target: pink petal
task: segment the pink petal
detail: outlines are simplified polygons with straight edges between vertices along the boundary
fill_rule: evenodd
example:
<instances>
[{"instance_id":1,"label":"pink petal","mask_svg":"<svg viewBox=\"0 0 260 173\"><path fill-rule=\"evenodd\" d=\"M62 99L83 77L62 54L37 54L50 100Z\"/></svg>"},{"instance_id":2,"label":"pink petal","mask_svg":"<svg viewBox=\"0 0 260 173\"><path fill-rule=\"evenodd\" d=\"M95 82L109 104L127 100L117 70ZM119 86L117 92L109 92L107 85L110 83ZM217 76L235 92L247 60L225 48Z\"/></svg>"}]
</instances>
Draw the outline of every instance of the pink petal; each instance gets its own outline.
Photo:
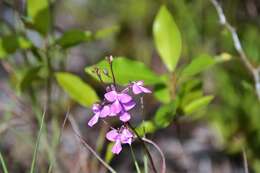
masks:
<instances>
[{"instance_id":1,"label":"pink petal","mask_svg":"<svg viewBox=\"0 0 260 173\"><path fill-rule=\"evenodd\" d=\"M125 130L124 128L121 134L121 142L124 143L128 143L130 145L132 143L133 135L129 130L125 128Z\"/></svg>"},{"instance_id":2,"label":"pink petal","mask_svg":"<svg viewBox=\"0 0 260 173\"><path fill-rule=\"evenodd\" d=\"M118 98L121 103L126 103L132 100L132 97L127 94L123 93L122 93L118 95Z\"/></svg>"},{"instance_id":3,"label":"pink petal","mask_svg":"<svg viewBox=\"0 0 260 173\"><path fill-rule=\"evenodd\" d=\"M125 112L121 114L119 118L121 121L126 122L130 120L131 118L130 114L127 112Z\"/></svg>"},{"instance_id":4,"label":"pink petal","mask_svg":"<svg viewBox=\"0 0 260 173\"><path fill-rule=\"evenodd\" d=\"M139 87L142 91L144 93L152 93L151 90L148 89L142 86L139 86Z\"/></svg>"},{"instance_id":5,"label":"pink petal","mask_svg":"<svg viewBox=\"0 0 260 173\"><path fill-rule=\"evenodd\" d=\"M110 107L107 105L103 107L100 113L100 117L104 118L105 117L109 115L110 113Z\"/></svg>"},{"instance_id":6,"label":"pink petal","mask_svg":"<svg viewBox=\"0 0 260 173\"><path fill-rule=\"evenodd\" d=\"M122 109L122 107L118 100L117 100L111 105L110 110L110 114L114 114L113 115L120 113Z\"/></svg>"},{"instance_id":7,"label":"pink petal","mask_svg":"<svg viewBox=\"0 0 260 173\"><path fill-rule=\"evenodd\" d=\"M117 140L112 149L112 152L115 154L119 154L121 152L122 148L120 140Z\"/></svg>"},{"instance_id":8,"label":"pink petal","mask_svg":"<svg viewBox=\"0 0 260 173\"><path fill-rule=\"evenodd\" d=\"M96 113L90 120L88 123L89 126L91 127L97 123L99 118L99 113Z\"/></svg>"},{"instance_id":9,"label":"pink petal","mask_svg":"<svg viewBox=\"0 0 260 173\"><path fill-rule=\"evenodd\" d=\"M143 86L144 84L144 82L142 81L138 81L134 83L138 84L136 85Z\"/></svg>"},{"instance_id":10,"label":"pink petal","mask_svg":"<svg viewBox=\"0 0 260 173\"><path fill-rule=\"evenodd\" d=\"M126 111L130 110L135 107L136 103L134 101L130 101L130 102L123 104L124 110Z\"/></svg>"},{"instance_id":11,"label":"pink petal","mask_svg":"<svg viewBox=\"0 0 260 173\"><path fill-rule=\"evenodd\" d=\"M134 94L138 94L142 93L142 91L140 87L136 84L133 84L132 86L132 90Z\"/></svg>"},{"instance_id":12,"label":"pink petal","mask_svg":"<svg viewBox=\"0 0 260 173\"><path fill-rule=\"evenodd\" d=\"M111 131L107 132L106 137L109 141L116 141L117 138L119 134L118 134L117 130L113 129L114 130L109 130Z\"/></svg>"},{"instance_id":13,"label":"pink petal","mask_svg":"<svg viewBox=\"0 0 260 173\"><path fill-rule=\"evenodd\" d=\"M109 92L104 95L106 99L110 102L114 102L117 98L117 94L118 95L116 91L111 91Z\"/></svg>"}]
</instances>

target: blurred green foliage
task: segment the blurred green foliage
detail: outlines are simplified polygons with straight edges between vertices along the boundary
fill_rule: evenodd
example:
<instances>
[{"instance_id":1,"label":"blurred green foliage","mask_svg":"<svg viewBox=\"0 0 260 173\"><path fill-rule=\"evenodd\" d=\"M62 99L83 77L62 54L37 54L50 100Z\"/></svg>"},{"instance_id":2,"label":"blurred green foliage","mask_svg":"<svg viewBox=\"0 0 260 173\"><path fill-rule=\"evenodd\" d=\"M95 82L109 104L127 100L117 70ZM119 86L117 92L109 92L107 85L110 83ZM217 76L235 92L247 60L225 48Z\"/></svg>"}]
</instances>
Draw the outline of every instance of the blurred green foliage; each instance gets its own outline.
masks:
<instances>
[{"instance_id":1,"label":"blurred green foliage","mask_svg":"<svg viewBox=\"0 0 260 173\"><path fill-rule=\"evenodd\" d=\"M240 153L242 148L246 148L251 166L256 172L260 172L259 164L260 160L260 105L256 96L252 79L237 57L230 33L219 25L217 13L210 1L168 0L163 6L160 1L136 0L131 1L99 0L76 3L74 1L66 0L62 3L51 4L46 0L28 0L25 13L21 13L18 19L22 26L12 28L5 22L0 23L0 60L10 63L14 70L10 72L9 77L11 82L18 91L29 97L34 101L40 93L50 80L52 85L56 85L55 79L60 86L64 89L73 100L84 106L88 107L99 99L96 92L98 91L90 77L98 78L93 74L93 70L97 67L108 72L108 76L101 71L104 82L111 82L110 71L105 60L98 61L109 54L119 55L114 59L114 68L117 81L122 85L134 80L143 80L154 88L153 96L157 100L158 110L148 119L140 123L136 128L139 134L152 133L159 129L169 127L177 117L188 115L191 120L198 117L202 120L207 120L212 127L218 131L223 143L224 150L231 154ZM259 15L253 16L243 4L249 1L223 1L222 5L229 21L236 27L246 53L252 63L256 66L260 64ZM79 46L83 46L83 54L96 58L85 63L86 80L66 71L66 58L69 54L71 48ZM49 6L56 5L55 10L62 16L69 12L74 23L63 31L56 31L55 27L59 20L55 20L54 13ZM33 37L28 35L28 31L39 34L39 39L36 44ZM15 59L17 54L23 57L22 63L17 63ZM114 157L107 153L106 158L108 162ZM203 107L207 111L200 111ZM106 44L105 48L99 45ZM92 43L95 47L93 51Z\"/></svg>"}]
</instances>

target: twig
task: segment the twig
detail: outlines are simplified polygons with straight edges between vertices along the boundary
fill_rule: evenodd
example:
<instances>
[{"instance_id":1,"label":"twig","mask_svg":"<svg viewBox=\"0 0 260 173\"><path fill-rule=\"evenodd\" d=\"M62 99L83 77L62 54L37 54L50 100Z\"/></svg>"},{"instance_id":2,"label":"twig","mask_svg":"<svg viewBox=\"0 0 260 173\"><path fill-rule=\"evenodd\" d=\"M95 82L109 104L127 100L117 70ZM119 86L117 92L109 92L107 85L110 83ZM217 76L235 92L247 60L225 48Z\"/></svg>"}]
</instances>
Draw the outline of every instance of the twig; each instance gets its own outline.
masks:
<instances>
[{"instance_id":1,"label":"twig","mask_svg":"<svg viewBox=\"0 0 260 173\"><path fill-rule=\"evenodd\" d=\"M215 8L218 14L220 22L220 24L227 28L227 30L231 33L234 45L235 48L238 53L241 60L244 64L247 69L253 77L254 79L256 92L259 102L260 100L260 77L259 75L260 71L260 67L255 68L249 60L244 51L242 47L241 42L235 29L227 20L222 8L221 7L217 0L211 0L211 1Z\"/></svg>"},{"instance_id":2,"label":"twig","mask_svg":"<svg viewBox=\"0 0 260 173\"><path fill-rule=\"evenodd\" d=\"M245 173L249 173L248 165L246 151L244 147L243 148L242 150L243 154L243 158L244 168Z\"/></svg>"},{"instance_id":3,"label":"twig","mask_svg":"<svg viewBox=\"0 0 260 173\"><path fill-rule=\"evenodd\" d=\"M162 162L161 173L165 173L166 171L166 164L165 157L162 151L158 145L154 142L144 137L143 136L142 140L152 145L157 149L161 156L162 160Z\"/></svg>"},{"instance_id":4,"label":"twig","mask_svg":"<svg viewBox=\"0 0 260 173\"><path fill-rule=\"evenodd\" d=\"M84 139L79 133L79 128L78 130L77 125L75 121L72 117L69 116L68 119L72 127L73 131L85 148L86 148L100 161L103 165L104 166L112 173L116 173L116 171L103 160L95 151Z\"/></svg>"}]
</instances>

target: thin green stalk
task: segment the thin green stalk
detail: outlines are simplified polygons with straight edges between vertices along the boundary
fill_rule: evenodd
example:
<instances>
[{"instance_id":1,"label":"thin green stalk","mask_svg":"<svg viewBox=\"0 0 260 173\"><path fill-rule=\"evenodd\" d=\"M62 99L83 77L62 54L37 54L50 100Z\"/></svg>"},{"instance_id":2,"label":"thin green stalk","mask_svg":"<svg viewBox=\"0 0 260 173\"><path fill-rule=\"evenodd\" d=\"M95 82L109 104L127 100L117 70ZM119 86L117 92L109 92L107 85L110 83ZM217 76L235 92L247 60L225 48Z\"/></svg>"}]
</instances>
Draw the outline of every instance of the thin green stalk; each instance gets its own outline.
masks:
<instances>
[{"instance_id":1,"label":"thin green stalk","mask_svg":"<svg viewBox=\"0 0 260 173\"><path fill-rule=\"evenodd\" d=\"M145 153L143 158L144 166L144 173L148 173L148 162L147 155Z\"/></svg>"},{"instance_id":2,"label":"thin green stalk","mask_svg":"<svg viewBox=\"0 0 260 173\"><path fill-rule=\"evenodd\" d=\"M60 132L58 139L58 142L56 147L59 147L62 136L64 129L65 126L68 119L69 114L70 110L70 109L68 106L67 112L65 116L65 118L63 122L61 127ZM56 156L52 162L51 160L51 162L48 169L48 173L51 173L53 168L53 164L54 165L56 161Z\"/></svg>"},{"instance_id":3,"label":"thin green stalk","mask_svg":"<svg viewBox=\"0 0 260 173\"><path fill-rule=\"evenodd\" d=\"M100 131L99 134L96 144L96 149L97 153L101 154L105 139L105 135L107 130L107 127L106 126L102 126ZM98 163L97 159L95 159L93 158L91 162L92 162L92 166L93 166L95 172L99 172L97 171L98 169Z\"/></svg>"},{"instance_id":4,"label":"thin green stalk","mask_svg":"<svg viewBox=\"0 0 260 173\"><path fill-rule=\"evenodd\" d=\"M5 162L1 153L0 151L0 160L2 165L3 171L4 173L8 173L8 172Z\"/></svg>"},{"instance_id":5,"label":"thin green stalk","mask_svg":"<svg viewBox=\"0 0 260 173\"><path fill-rule=\"evenodd\" d=\"M130 144L131 155L134 162L137 173L141 173L140 168L137 161L133 150L131 145Z\"/></svg>"},{"instance_id":6,"label":"thin green stalk","mask_svg":"<svg viewBox=\"0 0 260 173\"><path fill-rule=\"evenodd\" d=\"M33 157L31 164L30 173L34 173L35 165L37 157L37 153L39 146L40 141L43 127L45 116L45 110L46 112L45 108L44 110L41 121L40 128L38 134L37 139L34 150Z\"/></svg>"},{"instance_id":7,"label":"thin green stalk","mask_svg":"<svg viewBox=\"0 0 260 173\"><path fill-rule=\"evenodd\" d=\"M154 146L160 154L162 160L160 161L162 161L161 165L161 169L160 173L166 173L166 160L164 155L162 151L158 145L154 142L144 137L143 136L142 140Z\"/></svg>"},{"instance_id":8,"label":"thin green stalk","mask_svg":"<svg viewBox=\"0 0 260 173\"><path fill-rule=\"evenodd\" d=\"M127 123L127 126L134 132L137 137L137 139L141 142L142 146L148 157L150 161L152 168L153 172L156 173L157 173L157 169L156 168L152 157L150 152L149 152L148 148L143 140L137 132L132 126L130 123Z\"/></svg>"}]
</instances>

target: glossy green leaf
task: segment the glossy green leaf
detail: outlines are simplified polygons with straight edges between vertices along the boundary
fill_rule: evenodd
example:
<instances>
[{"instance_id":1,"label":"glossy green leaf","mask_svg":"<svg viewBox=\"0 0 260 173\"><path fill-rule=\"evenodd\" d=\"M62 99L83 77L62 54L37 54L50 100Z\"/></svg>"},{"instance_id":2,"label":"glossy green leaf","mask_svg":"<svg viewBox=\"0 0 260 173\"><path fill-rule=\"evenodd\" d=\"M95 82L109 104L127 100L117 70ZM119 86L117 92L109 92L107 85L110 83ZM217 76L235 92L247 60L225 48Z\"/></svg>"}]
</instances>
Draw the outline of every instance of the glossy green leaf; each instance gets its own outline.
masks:
<instances>
[{"instance_id":1,"label":"glossy green leaf","mask_svg":"<svg viewBox=\"0 0 260 173\"><path fill-rule=\"evenodd\" d=\"M156 130L156 127L153 121L143 121L139 126L135 128L136 132L141 136L144 136L145 134L152 133Z\"/></svg>"},{"instance_id":2,"label":"glossy green leaf","mask_svg":"<svg viewBox=\"0 0 260 173\"><path fill-rule=\"evenodd\" d=\"M167 6L161 6L160 10L159 11L156 16L153 26L153 35L156 47L159 54L169 71L174 71L180 57L182 44L180 31L179 30L172 16L166 7Z\"/></svg>"},{"instance_id":3,"label":"glossy green leaf","mask_svg":"<svg viewBox=\"0 0 260 173\"><path fill-rule=\"evenodd\" d=\"M30 41L23 37L18 35L8 35L0 38L0 59L6 58L8 55L13 53L17 50L20 49L27 49L31 47L32 45Z\"/></svg>"},{"instance_id":4,"label":"glossy green leaf","mask_svg":"<svg viewBox=\"0 0 260 173\"><path fill-rule=\"evenodd\" d=\"M29 18L33 28L40 32L41 34L45 35L48 33L50 26L50 19L51 21L50 15L49 4L49 0L28 0L27 3L27 12L28 18Z\"/></svg>"},{"instance_id":5,"label":"glossy green leaf","mask_svg":"<svg viewBox=\"0 0 260 173\"><path fill-rule=\"evenodd\" d=\"M211 96L205 96L195 100L186 105L183 110L184 110L185 114L190 114L198 110L203 107L208 105L213 99L214 97L210 95Z\"/></svg>"},{"instance_id":6,"label":"glossy green leaf","mask_svg":"<svg viewBox=\"0 0 260 173\"><path fill-rule=\"evenodd\" d=\"M56 43L64 48L68 48L74 46L83 42L87 42L91 40L92 39L92 35L90 31L83 31L75 29L71 29L73 30L66 31L61 37L57 39Z\"/></svg>"},{"instance_id":7,"label":"glossy green leaf","mask_svg":"<svg viewBox=\"0 0 260 173\"><path fill-rule=\"evenodd\" d=\"M186 66L182 72L182 75L185 76L192 76L197 74L205 70L212 65L215 64L215 60L210 56L206 54L201 54L200 56L192 60L192 62L188 65Z\"/></svg>"},{"instance_id":8,"label":"glossy green leaf","mask_svg":"<svg viewBox=\"0 0 260 173\"><path fill-rule=\"evenodd\" d=\"M154 121L157 127L162 128L164 128L168 126L173 120L176 114L176 110L178 105L178 99L175 100L167 104L161 106L157 111L154 118Z\"/></svg>"},{"instance_id":9,"label":"glossy green leaf","mask_svg":"<svg viewBox=\"0 0 260 173\"><path fill-rule=\"evenodd\" d=\"M78 77L77 76L70 73L64 72L59 72L57 73L56 74L56 78L59 84L64 90L72 99L76 101L80 104L87 107L91 106L94 103L98 101L99 101L99 99L94 89Z\"/></svg>"},{"instance_id":10,"label":"glossy green leaf","mask_svg":"<svg viewBox=\"0 0 260 173\"><path fill-rule=\"evenodd\" d=\"M115 57L113 61L113 68L116 80L116 82L122 85L126 84L130 81L142 80L147 84L154 84L159 83L163 80L162 79L152 71L144 64L143 63L138 61L132 60L122 57ZM102 73L101 74L102 78L105 83L112 83L111 73L110 70L108 62L105 60L101 61L95 65L88 67L85 68L86 73L87 73L92 76L96 79L98 80L98 78L94 72L93 74L93 70L97 67L101 70L105 70L109 72L109 77Z\"/></svg>"}]
</instances>

